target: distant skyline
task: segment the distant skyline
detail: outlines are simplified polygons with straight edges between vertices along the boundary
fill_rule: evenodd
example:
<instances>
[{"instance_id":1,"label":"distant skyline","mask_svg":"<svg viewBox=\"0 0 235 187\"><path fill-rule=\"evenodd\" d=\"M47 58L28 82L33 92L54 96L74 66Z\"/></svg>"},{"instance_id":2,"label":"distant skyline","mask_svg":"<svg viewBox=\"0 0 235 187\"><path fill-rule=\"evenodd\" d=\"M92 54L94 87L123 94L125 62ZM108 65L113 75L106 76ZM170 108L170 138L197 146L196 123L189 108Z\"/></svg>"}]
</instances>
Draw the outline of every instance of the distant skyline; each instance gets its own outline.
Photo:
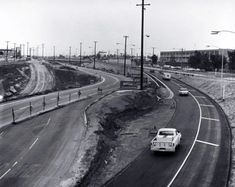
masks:
<instances>
[{"instance_id":1,"label":"distant skyline","mask_svg":"<svg viewBox=\"0 0 235 187\"><path fill-rule=\"evenodd\" d=\"M94 41L98 41L97 46L97 51L103 50L112 53L116 52L117 47L122 53L124 48L124 35L128 35L128 52L130 55L131 47L135 49L135 53L140 54L140 40L141 8L136 6L141 0L59 0L0 0L0 15L1 19L0 40L0 48L6 48L6 41L10 41L10 48L14 47L13 43L22 44L29 42L31 47L36 47L45 44L45 55L52 55L54 44L56 47L56 54L68 54L70 45L72 48L72 54L78 54L80 42L83 42L83 51L90 55L93 51ZM235 25L234 21L235 13L235 0L196 0L145 0L146 4L150 2L151 6L146 7L145 16L145 33L151 37L145 38L145 51L152 54L152 47L155 47L155 52L158 53L163 50L184 49L194 50L201 49L206 49L206 45L213 45L222 48L226 48L235 49L235 34L225 33L221 33L218 35L210 35L210 30L230 30L235 31Z\"/></svg>"}]
</instances>

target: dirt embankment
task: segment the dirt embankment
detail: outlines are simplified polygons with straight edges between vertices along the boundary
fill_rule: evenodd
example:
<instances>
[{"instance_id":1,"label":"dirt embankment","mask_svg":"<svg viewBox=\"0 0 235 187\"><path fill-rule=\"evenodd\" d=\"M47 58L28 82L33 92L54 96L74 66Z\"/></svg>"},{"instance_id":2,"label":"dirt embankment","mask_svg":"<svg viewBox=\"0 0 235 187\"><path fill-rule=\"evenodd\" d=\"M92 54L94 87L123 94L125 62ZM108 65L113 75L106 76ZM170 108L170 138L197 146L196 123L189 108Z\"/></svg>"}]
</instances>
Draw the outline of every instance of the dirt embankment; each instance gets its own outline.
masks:
<instances>
[{"instance_id":1,"label":"dirt embankment","mask_svg":"<svg viewBox=\"0 0 235 187\"><path fill-rule=\"evenodd\" d=\"M43 66L38 73L39 69L32 70L29 63L22 63L16 64L9 64L0 66L0 80L3 86L1 87L4 88L0 90L0 94L4 95L4 100L8 100L17 99L25 97L34 95L45 94L55 91L63 90L71 88L76 88L95 83L100 80L96 77L85 73L65 66L57 65L52 65L48 63L43 63L39 66ZM46 74L45 76L39 77L37 76ZM47 72L40 72L43 70ZM47 78L50 77L50 80Z\"/></svg>"},{"instance_id":2,"label":"dirt embankment","mask_svg":"<svg viewBox=\"0 0 235 187\"><path fill-rule=\"evenodd\" d=\"M65 66L60 66L62 65L56 66L46 65L49 70L53 73L55 81L55 85L53 90L63 90L71 88L76 88L96 83L98 80L98 78L94 76L87 74L78 70L73 70L75 69Z\"/></svg>"},{"instance_id":3,"label":"dirt embankment","mask_svg":"<svg viewBox=\"0 0 235 187\"><path fill-rule=\"evenodd\" d=\"M0 68L0 80L2 80L3 90L0 91L4 94L4 97L9 98L7 97L17 96L20 92L20 91L24 89L28 82L30 78L31 73L30 71L29 64L27 63L17 63L19 64L13 63L15 64L9 64L1 65Z\"/></svg>"},{"instance_id":4,"label":"dirt embankment","mask_svg":"<svg viewBox=\"0 0 235 187\"><path fill-rule=\"evenodd\" d=\"M77 186L100 186L135 159L147 146L152 137L151 132L155 126L158 128L166 125L173 115L175 106L173 100L163 101L159 101L154 93L150 91L132 91L126 92L118 91L92 106L88 111L89 128L94 129L94 126L98 126L95 132L96 140L99 139L96 148L94 146L87 151L87 157L90 157L90 161L89 170L83 179L77 183ZM84 161L88 161L86 158Z\"/></svg>"}]
</instances>

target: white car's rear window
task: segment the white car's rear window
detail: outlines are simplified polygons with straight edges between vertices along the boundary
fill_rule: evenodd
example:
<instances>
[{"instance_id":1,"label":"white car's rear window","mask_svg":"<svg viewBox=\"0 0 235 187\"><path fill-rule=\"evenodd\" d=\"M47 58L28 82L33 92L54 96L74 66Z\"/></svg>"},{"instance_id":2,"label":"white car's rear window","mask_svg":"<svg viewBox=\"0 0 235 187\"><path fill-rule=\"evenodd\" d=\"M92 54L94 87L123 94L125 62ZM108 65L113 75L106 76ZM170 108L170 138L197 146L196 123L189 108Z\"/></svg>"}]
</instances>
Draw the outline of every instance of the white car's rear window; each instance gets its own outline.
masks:
<instances>
[{"instance_id":1,"label":"white car's rear window","mask_svg":"<svg viewBox=\"0 0 235 187\"><path fill-rule=\"evenodd\" d=\"M174 132L172 131L161 131L160 130L159 135L166 136L173 136L174 134Z\"/></svg>"}]
</instances>

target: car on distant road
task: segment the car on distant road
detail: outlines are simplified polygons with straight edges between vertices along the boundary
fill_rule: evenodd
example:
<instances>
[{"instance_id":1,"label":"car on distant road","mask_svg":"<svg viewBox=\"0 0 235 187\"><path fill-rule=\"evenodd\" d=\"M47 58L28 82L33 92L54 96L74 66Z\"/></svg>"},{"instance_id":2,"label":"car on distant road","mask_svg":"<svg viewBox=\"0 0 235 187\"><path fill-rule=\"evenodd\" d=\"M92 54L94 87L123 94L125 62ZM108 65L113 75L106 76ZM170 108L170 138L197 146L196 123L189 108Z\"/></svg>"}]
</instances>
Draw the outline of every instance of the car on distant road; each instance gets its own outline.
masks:
<instances>
[{"instance_id":1,"label":"car on distant road","mask_svg":"<svg viewBox=\"0 0 235 187\"><path fill-rule=\"evenodd\" d=\"M170 80L171 78L171 74L169 73L163 73L162 79L163 78L165 80Z\"/></svg>"},{"instance_id":2,"label":"car on distant road","mask_svg":"<svg viewBox=\"0 0 235 187\"><path fill-rule=\"evenodd\" d=\"M174 128L163 128L159 129L156 136L152 139L151 144L151 151L168 152L175 152L177 147L180 145L181 138L182 136L180 132Z\"/></svg>"},{"instance_id":3,"label":"car on distant road","mask_svg":"<svg viewBox=\"0 0 235 187\"><path fill-rule=\"evenodd\" d=\"M189 94L189 92L187 88L185 88L181 87L179 90L179 95L184 96L190 95Z\"/></svg>"}]
</instances>

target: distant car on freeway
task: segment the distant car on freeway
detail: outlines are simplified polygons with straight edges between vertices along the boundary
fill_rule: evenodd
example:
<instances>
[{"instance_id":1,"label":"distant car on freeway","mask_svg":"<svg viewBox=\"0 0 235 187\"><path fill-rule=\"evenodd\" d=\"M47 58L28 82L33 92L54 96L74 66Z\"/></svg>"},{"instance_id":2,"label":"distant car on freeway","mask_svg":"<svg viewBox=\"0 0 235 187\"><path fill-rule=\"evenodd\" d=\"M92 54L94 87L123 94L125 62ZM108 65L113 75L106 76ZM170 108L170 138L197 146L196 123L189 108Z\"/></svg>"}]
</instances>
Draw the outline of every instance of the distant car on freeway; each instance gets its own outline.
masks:
<instances>
[{"instance_id":1,"label":"distant car on freeway","mask_svg":"<svg viewBox=\"0 0 235 187\"><path fill-rule=\"evenodd\" d=\"M169 73L163 73L162 79L163 78L165 80L170 80L171 78L171 74Z\"/></svg>"},{"instance_id":2,"label":"distant car on freeway","mask_svg":"<svg viewBox=\"0 0 235 187\"><path fill-rule=\"evenodd\" d=\"M3 101L3 97L4 98L1 94L0 96L0 102Z\"/></svg>"},{"instance_id":3,"label":"distant car on freeway","mask_svg":"<svg viewBox=\"0 0 235 187\"><path fill-rule=\"evenodd\" d=\"M160 129L159 129L157 134L153 139L151 142L151 151L171 152L175 152L176 148L176 147L180 145L181 137L182 137L181 133L174 128L162 128Z\"/></svg>"},{"instance_id":4,"label":"distant car on freeway","mask_svg":"<svg viewBox=\"0 0 235 187\"><path fill-rule=\"evenodd\" d=\"M189 92L187 88L185 88L181 87L179 90L179 95L184 96L190 95L189 94Z\"/></svg>"}]
</instances>

